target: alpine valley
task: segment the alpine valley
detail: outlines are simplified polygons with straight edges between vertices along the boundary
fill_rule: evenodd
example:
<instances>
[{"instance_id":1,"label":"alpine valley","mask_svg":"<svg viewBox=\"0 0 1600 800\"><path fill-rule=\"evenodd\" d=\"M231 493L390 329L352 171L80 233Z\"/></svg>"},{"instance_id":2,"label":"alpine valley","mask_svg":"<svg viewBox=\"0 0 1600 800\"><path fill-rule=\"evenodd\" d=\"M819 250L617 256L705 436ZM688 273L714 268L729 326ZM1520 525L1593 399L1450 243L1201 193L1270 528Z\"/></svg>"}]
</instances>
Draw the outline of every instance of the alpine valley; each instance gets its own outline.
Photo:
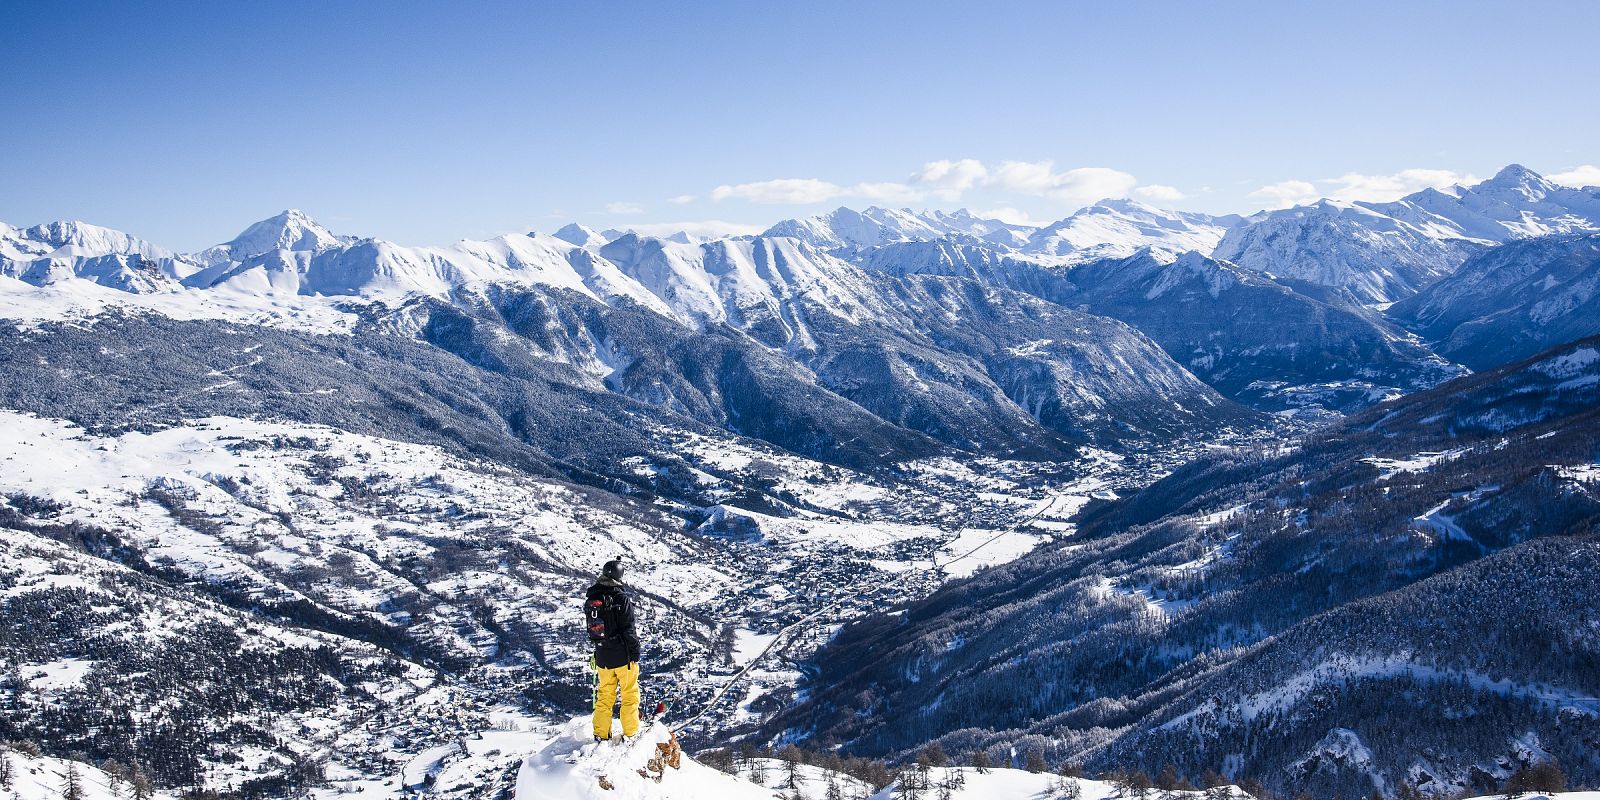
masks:
<instances>
[{"instance_id":1,"label":"alpine valley","mask_svg":"<svg viewBox=\"0 0 1600 800\"><path fill-rule=\"evenodd\" d=\"M335 233L294 209L256 223L228 241L190 254L80 221L0 228L0 743L0 798L47 798L70 776L82 797L514 797L904 797L939 785L944 797L1125 797L1155 782L1172 797L1285 796L1406 798L1485 795L1558 762L1571 786L1600 786L1600 186L1571 189L1514 164L1480 184L1422 191L1391 203L1331 202L1221 218L1111 198L1038 228L961 212L849 207L726 239L567 228L427 248ZM638 599L645 706L668 705L639 739L621 747L588 744L589 652L578 604L602 562L621 556ZM659 775L675 740L689 755Z\"/></svg>"}]
</instances>

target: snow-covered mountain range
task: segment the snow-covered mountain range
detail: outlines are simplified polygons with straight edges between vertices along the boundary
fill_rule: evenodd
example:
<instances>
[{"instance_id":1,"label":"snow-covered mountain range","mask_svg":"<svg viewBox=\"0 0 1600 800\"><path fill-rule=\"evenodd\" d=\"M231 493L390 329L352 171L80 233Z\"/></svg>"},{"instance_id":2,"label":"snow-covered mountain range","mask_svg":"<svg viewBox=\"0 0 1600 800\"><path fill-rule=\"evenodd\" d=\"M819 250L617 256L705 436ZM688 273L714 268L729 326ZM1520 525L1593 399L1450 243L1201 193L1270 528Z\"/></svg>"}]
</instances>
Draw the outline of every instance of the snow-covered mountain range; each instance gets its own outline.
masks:
<instances>
[{"instance_id":1,"label":"snow-covered mountain range","mask_svg":"<svg viewBox=\"0 0 1600 800\"><path fill-rule=\"evenodd\" d=\"M1214 255L1260 272L1348 290L1362 302L1383 303L1404 299L1455 270L1469 255L1510 240L1554 234L1600 230L1600 187L1574 188L1560 186L1515 163L1477 185L1423 190L1391 203L1321 201L1315 204L1254 215L1232 229L1215 249Z\"/></svg>"},{"instance_id":2,"label":"snow-covered mountain range","mask_svg":"<svg viewBox=\"0 0 1600 800\"><path fill-rule=\"evenodd\" d=\"M1230 227L1241 222L1239 216L1215 217L1195 213L1164 211L1133 200L1102 200L1050 225L1035 227L982 218L965 209L954 212L918 212L870 207L860 212L843 207L823 215L783 221L767 229L763 235L796 238L822 250L846 252L902 242L968 239L1003 250L1082 260L1097 257L1124 257L1145 246L1175 251L1212 251Z\"/></svg>"},{"instance_id":3,"label":"snow-covered mountain range","mask_svg":"<svg viewBox=\"0 0 1600 800\"><path fill-rule=\"evenodd\" d=\"M625 556L647 629L646 694L706 714L678 733L711 764L731 745L805 744L809 784L905 794L881 761L840 762L831 746L905 767L930 740L962 759L1162 771L1174 793L1183 780L1395 798L1404 786L1486 791L1555 755L1584 782L1600 774L1576 745L1596 738L1588 664L1600 653L1582 618L1596 534L1594 386L1600 188L1565 189L1515 165L1479 185L1425 191L1392 203L1323 203L1242 217L1167 211L1129 200L1102 200L1048 226L1017 225L970 212L843 208L740 237L649 236L580 226L424 247L337 233L290 209L194 254L79 221L0 229L0 736L0 755L55 781L76 757L96 797L135 764L163 790L396 797L583 796L608 751L568 746L585 701L584 648L568 608L599 561ZM967 775L983 791L1111 793L1111 784L1008 771ZM1378 706L1427 722L1425 752L1361 722ZM1428 633L1471 620L1491 646L1434 647ZM682 786L771 793L695 763ZM629 782L637 797L673 796L668 783Z\"/></svg>"}]
</instances>

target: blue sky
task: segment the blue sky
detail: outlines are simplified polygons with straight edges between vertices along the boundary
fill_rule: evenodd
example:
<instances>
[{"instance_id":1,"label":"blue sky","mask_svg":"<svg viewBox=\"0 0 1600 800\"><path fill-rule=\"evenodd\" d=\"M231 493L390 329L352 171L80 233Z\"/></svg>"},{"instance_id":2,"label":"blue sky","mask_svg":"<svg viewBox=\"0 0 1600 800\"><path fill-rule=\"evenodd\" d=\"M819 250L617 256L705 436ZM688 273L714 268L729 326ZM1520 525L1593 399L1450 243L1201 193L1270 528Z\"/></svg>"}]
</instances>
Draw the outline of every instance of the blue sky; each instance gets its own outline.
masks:
<instances>
[{"instance_id":1,"label":"blue sky","mask_svg":"<svg viewBox=\"0 0 1600 800\"><path fill-rule=\"evenodd\" d=\"M1232 3L561 3L6 3L0 88L8 102L0 136L0 219L15 225L76 218L126 230L180 250L210 245L285 207L301 207L336 231L423 245L582 221L597 228L719 222L752 227L841 205L963 206L1050 221L1104 194L1134 196L1168 207L1216 212L1249 211L1321 195L1382 199L1428 184L1490 174L1510 161L1581 183L1600 162L1600 110L1594 49L1600 3Z\"/></svg>"}]
</instances>

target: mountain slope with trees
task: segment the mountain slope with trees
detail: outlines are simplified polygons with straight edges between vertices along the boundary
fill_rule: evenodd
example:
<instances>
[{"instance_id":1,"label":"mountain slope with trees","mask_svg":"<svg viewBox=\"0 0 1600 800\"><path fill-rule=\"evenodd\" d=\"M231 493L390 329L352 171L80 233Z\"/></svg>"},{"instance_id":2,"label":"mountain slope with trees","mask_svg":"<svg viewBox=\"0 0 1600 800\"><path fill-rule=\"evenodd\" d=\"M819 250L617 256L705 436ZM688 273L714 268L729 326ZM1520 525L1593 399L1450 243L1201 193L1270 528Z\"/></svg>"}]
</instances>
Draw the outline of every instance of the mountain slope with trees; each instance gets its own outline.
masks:
<instances>
[{"instance_id":1,"label":"mountain slope with trees","mask_svg":"<svg viewBox=\"0 0 1600 800\"><path fill-rule=\"evenodd\" d=\"M1554 348L1540 357L1379 406L1284 447L1204 456L1131 497L1085 510L1077 537L946 587L905 611L846 628L816 659L804 702L779 717L774 727L864 753L893 753L933 738L960 753L1026 738L1054 758L1104 770L1173 760L1188 771L1225 768L1289 791L1392 792L1404 782L1486 790L1554 746L1573 775L1595 781L1600 767L1582 747L1600 733L1594 669L1600 645L1591 635L1596 572L1583 566L1600 555L1600 497L1595 494L1600 339ZM1392 736L1424 737L1435 745L1426 757Z\"/></svg>"}]
</instances>

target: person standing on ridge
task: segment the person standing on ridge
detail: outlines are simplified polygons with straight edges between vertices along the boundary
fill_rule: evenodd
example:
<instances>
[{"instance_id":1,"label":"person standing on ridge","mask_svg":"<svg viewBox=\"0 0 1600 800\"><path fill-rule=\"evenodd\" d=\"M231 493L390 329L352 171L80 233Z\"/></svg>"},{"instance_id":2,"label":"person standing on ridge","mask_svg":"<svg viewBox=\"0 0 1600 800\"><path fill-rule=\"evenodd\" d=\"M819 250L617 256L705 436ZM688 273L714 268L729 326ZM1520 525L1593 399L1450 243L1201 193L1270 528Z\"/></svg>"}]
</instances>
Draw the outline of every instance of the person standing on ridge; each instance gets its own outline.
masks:
<instances>
[{"instance_id":1,"label":"person standing on ridge","mask_svg":"<svg viewBox=\"0 0 1600 800\"><path fill-rule=\"evenodd\" d=\"M623 588L624 569L620 558L606 563L597 582L588 589L585 604L585 621L594 652L591 664L595 672L593 731L596 743L610 739L613 708L620 698L622 735L625 742L638 733L640 700L639 675L640 642L636 632L633 604Z\"/></svg>"}]
</instances>

